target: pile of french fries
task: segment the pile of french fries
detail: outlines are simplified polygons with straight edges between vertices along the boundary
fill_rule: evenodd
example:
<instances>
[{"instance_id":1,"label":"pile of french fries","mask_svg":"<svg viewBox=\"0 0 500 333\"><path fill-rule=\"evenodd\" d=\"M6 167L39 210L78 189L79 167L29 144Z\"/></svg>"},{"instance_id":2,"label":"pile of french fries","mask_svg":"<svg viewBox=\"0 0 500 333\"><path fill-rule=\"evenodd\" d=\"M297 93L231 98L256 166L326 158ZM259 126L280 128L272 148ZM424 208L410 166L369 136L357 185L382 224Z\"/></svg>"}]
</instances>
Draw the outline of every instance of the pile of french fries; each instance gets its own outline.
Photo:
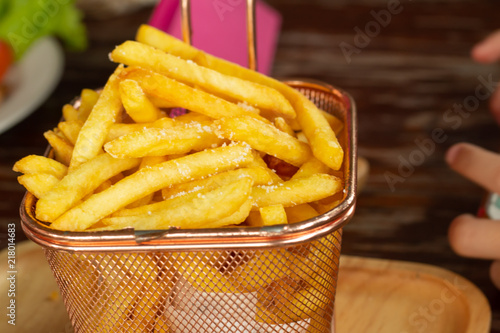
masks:
<instances>
[{"instance_id":1,"label":"pile of french fries","mask_svg":"<svg viewBox=\"0 0 500 333\"><path fill-rule=\"evenodd\" d=\"M63 105L63 118L56 128L43 134L52 148L53 157L30 155L18 161L14 166L15 171L22 173L17 180L36 197L36 218L55 229L67 231L97 231L130 228L145 230L176 228L216 228L236 225L261 226L299 222L313 217L335 207L341 198L344 185L340 170L344 152L335 134L342 130L342 122L317 107L302 94L282 82L205 53L148 25L139 28L135 41L126 41L110 52L110 59L118 65L101 91L83 89L78 103Z\"/></svg>"}]
</instances>

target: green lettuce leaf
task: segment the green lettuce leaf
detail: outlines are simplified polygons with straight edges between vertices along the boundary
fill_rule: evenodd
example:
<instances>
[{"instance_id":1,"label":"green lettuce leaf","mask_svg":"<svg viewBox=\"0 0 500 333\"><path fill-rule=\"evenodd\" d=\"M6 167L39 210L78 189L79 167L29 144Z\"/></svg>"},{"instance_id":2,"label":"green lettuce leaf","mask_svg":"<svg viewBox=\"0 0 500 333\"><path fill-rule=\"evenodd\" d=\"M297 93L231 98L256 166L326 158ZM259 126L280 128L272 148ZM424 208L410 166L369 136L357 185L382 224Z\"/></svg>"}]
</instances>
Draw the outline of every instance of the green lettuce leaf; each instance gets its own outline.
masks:
<instances>
[{"instance_id":1,"label":"green lettuce leaf","mask_svg":"<svg viewBox=\"0 0 500 333\"><path fill-rule=\"evenodd\" d=\"M0 39L10 45L17 60L21 58L31 45L40 38L46 36L55 36L61 39L64 44L68 49L77 51L86 49L88 43L87 38L86 29L82 21L83 15L76 7L73 0L1 0L0 9Z\"/></svg>"}]
</instances>

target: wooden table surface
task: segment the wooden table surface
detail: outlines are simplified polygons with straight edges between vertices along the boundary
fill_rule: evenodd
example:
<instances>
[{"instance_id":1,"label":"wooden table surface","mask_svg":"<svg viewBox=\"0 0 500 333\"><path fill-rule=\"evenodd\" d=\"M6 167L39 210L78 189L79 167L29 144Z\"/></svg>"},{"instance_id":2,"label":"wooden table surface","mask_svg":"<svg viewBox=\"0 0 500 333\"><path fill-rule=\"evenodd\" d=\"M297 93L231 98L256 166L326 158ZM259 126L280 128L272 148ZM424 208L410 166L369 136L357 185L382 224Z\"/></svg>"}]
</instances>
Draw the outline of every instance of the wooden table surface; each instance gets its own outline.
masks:
<instances>
[{"instance_id":1,"label":"wooden table surface","mask_svg":"<svg viewBox=\"0 0 500 333\"><path fill-rule=\"evenodd\" d=\"M356 215L344 229L343 254L427 263L449 269L467 278L478 286L488 297L493 312L492 332L500 332L500 292L495 290L488 277L489 261L462 258L453 253L448 243L447 232L450 221L460 213L476 213L484 194L480 188L449 170L442 157L449 145L462 141L472 142L492 150L499 150L500 130L489 113L487 100L476 104L476 87L486 80L497 82L500 76L498 65L480 65L470 61L470 48L490 32L499 28L500 2L483 0L403 0L399 1L379 0L269 0L270 4L282 13L284 19L273 71L275 77L304 77L318 79L338 86L351 93L357 104L359 120L359 154L369 160L371 169L368 181L359 196ZM6 247L6 224L16 222L18 242L24 239L19 223L18 208L24 192L11 168L15 161L28 154L43 154L46 144L42 132L55 126L60 116L62 105L78 95L82 88L101 87L115 66L106 57L114 45L133 37L138 26L149 19L151 7L135 13L103 21L87 20L91 46L84 53L67 53L64 76L56 91L27 119L0 135L0 247ZM372 11L393 10L389 24L377 25ZM369 39L362 39L359 34L371 28ZM453 110L462 106L465 112L452 114ZM435 132L439 133L440 140L432 139Z\"/></svg>"}]
</instances>

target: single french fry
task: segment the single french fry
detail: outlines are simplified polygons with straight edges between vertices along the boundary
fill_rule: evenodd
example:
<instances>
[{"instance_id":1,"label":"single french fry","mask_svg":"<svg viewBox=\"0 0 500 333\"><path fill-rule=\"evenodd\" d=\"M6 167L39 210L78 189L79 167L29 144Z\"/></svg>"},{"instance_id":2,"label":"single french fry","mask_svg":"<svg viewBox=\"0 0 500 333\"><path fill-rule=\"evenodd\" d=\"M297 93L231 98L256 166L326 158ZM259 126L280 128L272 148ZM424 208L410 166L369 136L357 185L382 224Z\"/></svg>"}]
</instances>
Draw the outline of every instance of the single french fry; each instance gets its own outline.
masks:
<instances>
[{"instance_id":1,"label":"single french fry","mask_svg":"<svg viewBox=\"0 0 500 333\"><path fill-rule=\"evenodd\" d=\"M262 217L259 210L251 210L246 220L246 222L249 226L253 226L258 227L263 226L263 222Z\"/></svg>"},{"instance_id":2,"label":"single french fry","mask_svg":"<svg viewBox=\"0 0 500 333\"><path fill-rule=\"evenodd\" d=\"M36 214L37 218L43 221L52 222L76 203L85 196L90 193L105 181L121 172L132 168L138 165L140 161L136 159L116 159L107 154L101 154L76 168L62 179L52 190L44 195L36 204Z\"/></svg>"},{"instance_id":3,"label":"single french fry","mask_svg":"<svg viewBox=\"0 0 500 333\"><path fill-rule=\"evenodd\" d=\"M57 177L52 174L44 173L31 173L22 175L17 178L18 182L25 187L27 191L33 194L36 198L40 199L56 185L60 181Z\"/></svg>"},{"instance_id":4,"label":"single french fry","mask_svg":"<svg viewBox=\"0 0 500 333\"><path fill-rule=\"evenodd\" d=\"M284 132L293 137L295 137L296 136L294 131L286 121L284 118L280 117L276 117L274 120L274 123L276 127L277 128L283 132Z\"/></svg>"},{"instance_id":5,"label":"single french fry","mask_svg":"<svg viewBox=\"0 0 500 333\"><path fill-rule=\"evenodd\" d=\"M297 101L293 104L297 110L297 119L304 133L307 138L315 157L334 170L339 170L343 161L343 150L339 143L333 130L320 110L315 105L315 104L302 95L297 92Z\"/></svg>"},{"instance_id":6,"label":"single french fry","mask_svg":"<svg viewBox=\"0 0 500 333\"><path fill-rule=\"evenodd\" d=\"M176 105L163 99L155 97L156 96L147 95L148 98L153 105L158 108L162 110L165 110L175 108L179 106L177 105Z\"/></svg>"},{"instance_id":7,"label":"single french fry","mask_svg":"<svg viewBox=\"0 0 500 333\"><path fill-rule=\"evenodd\" d=\"M342 199L338 199L328 202L317 202L311 205L315 206L314 207L318 212L318 214L322 214L327 212L333 209L342 203Z\"/></svg>"},{"instance_id":8,"label":"single french fry","mask_svg":"<svg viewBox=\"0 0 500 333\"><path fill-rule=\"evenodd\" d=\"M149 45L156 47L166 52L171 50L171 53L176 55L184 59L189 59L193 60L199 52L196 48L192 47L178 39L171 36L167 35L162 31L147 24L142 24L139 28L136 33L135 39L140 42Z\"/></svg>"},{"instance_id":9,"label":"single french fry","mask_svg":"<svg viewBox=\"0 0 500 333\"><path fill-rule=\"evenodd\" d=\"M340 134L344 126L343 122L338 118L332 114L326 111L320 109L321 112L325 118L336 135ZM292 129L296 131L300 131L301 127L297 120L298 119L290 119L289 118L288 123Z\"/></svg>"},{"instance_id":10,"label":"single french fry","mask_svg":"<svg viewBox=\"0 0 500 333\"><path fill-rule=\"evenodd\" d=\"M218 96L233 101L245 102L254 107L269 110L288 118L295 118L295 112L288 101L276 90L256 83L220 73L205 67L199 66L195 63L164 52L160 50L145 44L133 41L127 41L118 46L111 52L110 57L113 61L131 66L136 66L146 68L192 86L197 86Z\"/></svg>"},{"instance_id":11,"label":"single french fry","mask_svg":"<svg viewBox=\"0 0 500 333\"><path fill-rule=\"evenodd\" d=\"M315 217L319 215L319 214L310 204L304 203L306 204L295 205L297 206L286 207L285 210L287 215L288 223L294 223L304 221Z\"/></svg>"},{"instance_id":12,"label":"single french fry","mask_svg":"<svg viewBox=\"0 0 500 333\"><path fill-rule=\"evenodd\" d=\"M154 157L143 157L139 166L139 169L146 168L166 161L168 157L164 156L157 156L159 157L154 156ZM127 206L127 208L132 208L141 206L149 204L153 199L154 195L154 193L150 193L144 197L134 202Z\"/></svg>"},{"instance_id":13,"label":"single french fry","mask_svg":"<svg viewBox=\"0 0 500 333\"><path fill-rule=\"evenodd\" d=\"M160 128L168 128L174 126L174 120L167 117L163 117L151 123L135 124L137 123L116 123L112 125L109 130L105 141L106 143L115 139L123 135L127 134L147 128L153 127Z\"/></svg>"},{"instance_id":14,"label":"single french fry","mask_svg":"<svg viewBox=\"0 0 500 333\"><path fill-rule=\"evenodd\" d=\"M326 119L332 129L335 133L337 135L341 132L344 126L344 123L338 118L332 114L323 110L321 110L321 111L323 115Z\"/></svg>"},{"instance_id":15,"label":"single french fry","mask_svg":"<svg viewBox=\"0 0 500 333\"><path fill-rule=\"evenodd\" d=\"M34 155L28 155L15 163L13 167L13 171L18 172L25 174L43 173L52 175L61 180L67 173L68 168L63 164L53 159L44 156Z\"/></svg>"},{"instance_id":16,"label":"single french fry","mask_svg":"<svg viewBox=\"0 0 500 333\"><path fill-rule=\"evenodd\" d=\"M80 105L78 108L78 119L81 121L86 121L90 113L97 102L99 98L99 93L94 90L90 89L82 89L80 97Z\"/></svg>"},{"instance_id":17,"label":"single french fry","mask_svg":"<svg viewBox=\"0 0 500 333\"><path fill-rule=\"evenodd\" d=\"M244 203L243 203L237 211L228 216L224 218L219 219L213 222L205 224L203 228L217 228L229 226L233 225L237 225L245 221L251 211L253 203L251 199L249 199Z\"/></svg>"},{"instance_id":18,"label":"single french fry","mask_svg":"<svg viewBox=\"0 0 500 333\"><path fill-rule=\"evenodd\" d=\"M120 114L122 109L122 104L119 95L119 74L123 66L120 65L110 77L99 97L99 98L83 126L80 132L71 158L70 169L74 168L96 156L100 153L102 146L106 139L110 127L116 120Z\"/></svg>"},{"instance_id":19,"label":"single french fry","mask_svg":"<svg viewBox=\"0 0 500 333\"><path fill-rule=\"evenodd\" d=\"M78 206L71 209L54 221L51 226L56 229L63 230L84 230L105 217L150 193L155 192L170 185L200 178L217 172L221 172L243 166L251 162L253 156L250 148L239 145L234 145L203 151L155 165L149 168L144 168L123 179L107 190L94 195Z\"/></svg>"},{"instance_id":20,"label":"single french fry","mask_svg":"<svg viewBox=\"0 0 500 333\"><path fill-rule=\"evenodd\" d=\"M212 127L208 124L193 123L182 126L176 126L168 128L164 128L150 127L124 135L116 139L105 144L105 151L118 158L131 157L158 156L187 153L193 150L197 151L212 147L221 145L224 141L213 133Z\"/></svg>"},{"instance_id":21,"label":"single french fry","mask_svg":"<svg viewBox=\"0 0 500 333\"><path fill-rule=\"evenodd\" d=\"M219 173L210 177L185 183L179 184L166 188L162 189L162 195L164 199L168 199L203 190L211 190L221 186L235 181L243 177L248 177L252 179L255 185L271 184L271 178L268 172L264 168L258 167L250 167L248 168L242 168Z\"/></svg>"},{"instance_id":22,"label":"single french fry","mask_svg":"<svg viewBox=\"0 0 500 333\"><path fill-rule=\"evenodd\" d=\"M78 136L79 133L83 125L83 122L82 122L78 120L74 121L62 121L58 123L58 128L64 135L70 143L74 146L77 140Z\"/></svg>"},{"instance_id":23,"label":"single french fry","mask_svg":"<svg viewBox=\"0 0 500 333\"><path fill-rule=\"evenodd\" d=\"M225 100L203 91L194 88L160 74L141 68L128 68L123 75L123 79L129 79L136 80L142 88L146 94L167 100L169 102L183 108L206 115L215 119L234 116L247 115L264 119L258 115L234 103Z\"/></svg>"},{"instance_id":24,"label":"single french fry","mask_svg":"<svg viewBox=\"0 0 500 333\"><path fill-rule=\"evenodd\" d=\"M340 179L334 176L323 174L316 174L309 177L291 180L275 185L267 185L255 186L252 191L252 197L254 201L254 209L271 205L281 204L285 207L289 207L322 199L342 190L342 183Z\"/></svg>"},{"instance_id":25,"label":"single french fry","mask_svg":"<svg viewBox=\"0 0 500 333\"><path fill-rule=\"evenodd\" d=\"M49 143L53 150L54 151L55 159L65 165L69 167L74 148L70 143L63 139L53 131L45 131L44 136Z\"/></svg>"},{"instance_id":26,"label":"single french fry","mask_svg":"<svg viewBox=\"0 0 500 333\"><path fill-rule=\"evenodd\" d=\"M124 107L130 117L137 123L142 123L153 122L162 116L161 111L151 103L137 82L133 80L122 80L119 85L120 96Z\"/></svg>"},{"instance_id":27,"label":"single french fry","mask_svg":"<svg viewBox=\"0 0 500 333\"><path fill-rule=\"evenodd\" d=\"M214 119L200 113L194 112L188 112L173 118L173 122L176 124L187 124L193 122L197 122L201 123L211 121Z\"/></svg>"},{"instance_id":28,"label":"single french fry","mask_svg":"<svg viewBox=\"0 0 500 333\"><path fill-rule=\"evenodd\" d=\"M318 173L329 174L332 170L322 162L317 159L313 156L312 158L303 164L299 169L292 177L291 179L305 178Z\"/></svg>"},{"instance_id":29,"label":"single french fry","mask_svg":"<svg viewBox=\"0 0 500 333\"><path fill-rule=\"evenodd\" d=\"M306 162L312 155L310 148L305 144L299 141L295 138L279 130L274 126L250 117L234 117L230 118L224 118L215 122L216 133L221 136L230 140L246 142L253 148L259 151L269 154L285 161L295 166L299 166Z\"/></svg>"},{"instance_id":30,"label":"single french fry","mask_svg":"<svg viewBox=\"0 0 500 333\"><path fill-rule=\"evenodd\" d=\"M138 230L151 230L166 229L170 227L187 228L202 228L207 224L212 223L218 220L229 216L237 211L248 199L251 189L253 181L249 178L243 178L238 181L221 187L198 196L191 197L190 200L174 200L181 203L174 205L166 205L160 209L156 209L153 214L136 215L120 217L112 217L103 219L102 222L117 229L121 229L127 227L132 227Z\"/></svg>"},{"instance_id":31,"label":"single french fry","mask_svg":"<svg viewBox=\"0 0 500 333\"><path fill-rule=\"evenodd\" d=\"M79 120L78 111L73 105L69 104L65 104L62 109L62 113L64 120L69 121L77 121Z\"/></svg>"},{"instance_id":32,"label":"single french fry","mask_svg":"<svg viewBox=\"0 0 500 333\"><path fill-rule=\"evenodd\" d=\"M262 226L266 226L283 224L287 224L287 216L284 208L282 204L267 206L259 208L262 220Z\"/></svg>"}]
</instances>

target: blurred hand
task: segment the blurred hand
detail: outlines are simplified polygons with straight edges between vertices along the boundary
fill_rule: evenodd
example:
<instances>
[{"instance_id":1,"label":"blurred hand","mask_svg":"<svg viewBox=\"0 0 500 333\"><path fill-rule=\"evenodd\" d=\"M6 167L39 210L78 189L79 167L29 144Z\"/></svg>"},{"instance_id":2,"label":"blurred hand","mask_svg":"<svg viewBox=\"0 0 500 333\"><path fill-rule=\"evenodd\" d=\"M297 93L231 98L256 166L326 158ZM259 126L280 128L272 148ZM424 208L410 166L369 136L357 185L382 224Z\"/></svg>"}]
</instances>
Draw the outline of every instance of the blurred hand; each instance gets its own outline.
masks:
<instances>
[{"instance_id":1,"label":"blurred hand","mask_svg":"<svg viewBox=\"0 0 500 333\"><path fill-rule=\"evenodd\" d=\"M484 218L480 218L466 214L456 217L452 222L449 229L449 240L452 247L457 254L467 257L472 257L493 260L490 271L491 278L496 287L500 290L500 221ZM500 155L488 151L473 145L464 143L460 143L451 147L446 154L446 160L452 169L459 173L491 192L495 192L500 193Z\"/></svg>"},{"instance_id":2,"label":"blurred hand","mask_svg":"<svg viewBox=\"0 0 500 333\"><path fill-rule=\"evenodd\" d=\"M491 34L485 39L474 46L471 52L471 55L474 60L478 62L487 64L497 62L500 58L500 29ZM498 123L500 124L500 88L495 91L491 97L490 102L490 109Z\"/></svg>"}]
</instances>

